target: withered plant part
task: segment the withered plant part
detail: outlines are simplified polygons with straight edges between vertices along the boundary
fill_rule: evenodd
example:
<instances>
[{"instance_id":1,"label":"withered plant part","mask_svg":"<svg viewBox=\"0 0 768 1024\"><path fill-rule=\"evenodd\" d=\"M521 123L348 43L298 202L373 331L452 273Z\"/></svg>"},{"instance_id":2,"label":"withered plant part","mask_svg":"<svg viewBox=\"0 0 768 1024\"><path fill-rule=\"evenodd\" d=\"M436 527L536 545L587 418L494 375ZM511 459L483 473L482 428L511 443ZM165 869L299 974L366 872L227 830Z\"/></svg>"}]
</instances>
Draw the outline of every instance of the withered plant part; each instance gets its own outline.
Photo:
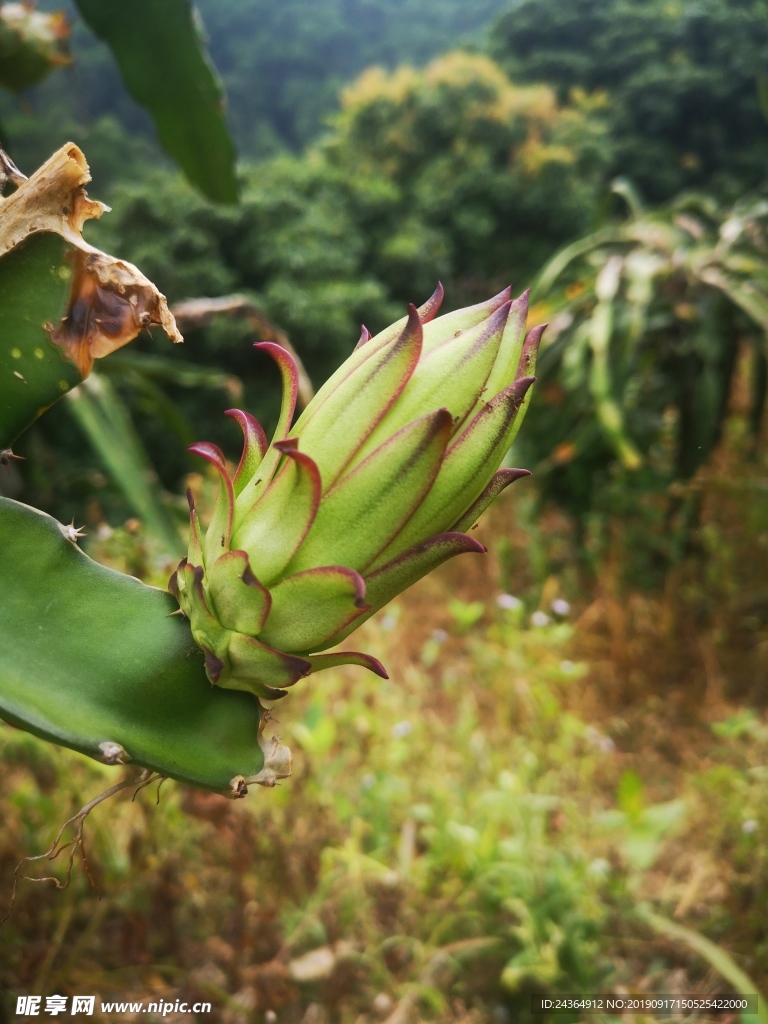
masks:
<instances>
[{"instance_id":1,"label":"withered plant part","mask_svg":"<svg viewBox=\"0 0 768 1024\"><path fill-rule=\"evenodd\" d=\"M19 880L37 883L51 882L57 889L65 889L69 886L75 858L79 849L86 873L93 888L96 887L88 866L84 843L84 828L86 820L93 809L127 788L136 787L135 797L140 790L154 781L163 780L161 776L145 769L138 777L125 779L106 790L88 802L62 824L53 842L44 853L25 857L16 865L8 913L0 920L0 925L7 921L13 911L17 894ZM53 861L68 848L70 852L64 881L53 875L33 876L20 873L25 865L47 860ZM69 827L74 827L75 833L71 839L62 844L62 838Z\"/></svg>"}]
</instances>

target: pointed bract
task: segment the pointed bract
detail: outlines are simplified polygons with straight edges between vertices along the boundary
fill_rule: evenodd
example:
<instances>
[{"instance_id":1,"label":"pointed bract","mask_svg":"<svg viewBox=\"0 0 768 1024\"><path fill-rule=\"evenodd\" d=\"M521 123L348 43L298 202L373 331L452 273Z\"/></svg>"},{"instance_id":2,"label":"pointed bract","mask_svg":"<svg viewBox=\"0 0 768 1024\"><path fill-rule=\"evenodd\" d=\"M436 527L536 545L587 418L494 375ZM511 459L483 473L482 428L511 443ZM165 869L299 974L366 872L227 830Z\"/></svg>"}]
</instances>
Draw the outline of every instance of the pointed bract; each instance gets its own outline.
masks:
<instances>
[{"instance_id":1,"label":"pointed bract","mask_svg":"<svg viewBox=\"0 0 768 1024\"><path fill-rule=\"evenodd\" d=\"M290 564L291 573L307 569L326 561L337 564L344 564L362 572L415 512L427 494L440 467L450 436L452 421L450 414L444 409L420 418L402 429L349 472L325 495L312 530Z\"/></svg>"},{"instance_id":2,"label":"pointed bract","mask_svg":"<svg viewBox=\"0 0 768 1024\"><path fill-rule=\"evenodd\" d=\"M226 684L231 688L244 690L276 700L275 695L265 693L259 688L282 689L293 685L312 671L311 663L307 659L284 653L265 644L254 638L233 632L229 647L230 674Z\"/></svg>"},{"instance_id":3,"label":"pointed bract","mask_svg":"<svg viewBox=\"0 0 768 1024\"><path fill-rule=\"evenodd\" d=\"M219 620L227 629L253 636L260 634L268 617L272 603L271 593L256 578L250 568L248 554L241 550L232 550L219 557L206 571L205 578L207 594Z\"/></svg>"},{"instance_id":4,"label":"pointed bract","mask_svg":"<svg viewBox=\"0 0 768 1024\"><path fill-rule=\"evenodd\" d=\"M456 335L460 331L465 331L483 322L510 299L511 288L507 287L490 299L484 302L449 313L435 319L425 326L423 350L425 354Z\"/></svg>"},{"instance_id":5,"label":"pointed bract","mask_svg":"<svg viewBox=\"0 0 768 1024\"><path fill-rule=\"evenodd\" d=\"M486 382L483 396L486 400L502 390L518 377L532 375L533 369L529 373L521 374L518 367L525 336L529 299L528 290L511 303L496 362Z\"/></svg>"},{"instance_id":6,"label":"pointed bract","mask_svg":"<svg viewBox=\"0 0 768 1024\"><path fill-rule=\"evenodd\" d=\"M220 477L220 491L215 508L213 518L206 532L203 544L203 557L206 564L215 560L219 555L228 550L232 534L234 507L234 491L223 454L217 446L208 442L198 442L188 447L188 451L199 455L215 467Z\"/></svg>"},{"instance_id":7,"label":"pointed bract","mask_svg":"<svg viewBox=\"0 0 768 1024\"><path fill-rule=\"evenodd\" d=\"M330 489L374 429L396 402L409 381L421 355L422 327L415 307L411 306L408 322L396 340L364 363L339 385L333 396L333 402L321 403L313 410L311 405L297 423L293 434L299 438L302 446L322 462L325 492Z\"/></svg>"},{"instance_id":8,"label":"pointed bract","mask_svg":"<svg viewBox=\"0 0 768 1024\"><path fill-rule=\"evenodd\" d=\"M472 528L482 514L505 488L517 480L531 475L530 470L522 469L504 468L495 473L490 482L480 496L451 528L454 531L463 532Z\"/></svg>"},{"instance_id":9,"label":"pointed bract","mask_svg":"<svg viewBox=\"0 0 768 1024\"><path fill-rule=\"evenodd\" d=\"M200 524L193 497L192 491L188 488L186 494L190 512L190 535L188 549L188 560L194 565L203 565L204 563L202 548L202 538Z\"/></svg>"},{"instance_id":10,"label":"pointed bract","mask_svg":"<svg viewBox=\"0 0 768 1024\"><path fill-rule=\"evenodd\" d=\"M433 320L437 315L444 299L444 289L442 283L438 282L434 292L426 302L419 307L417 311L422 324L425 324Z\"/></svg>"},{"instance_id":11,"label":"pointed bract","mask_svg":"<svg viewBox=\"0 0 768 1024\"><path fill-rule=\"evenodd\" d=\"M371 340L372 335L365 325L361 325L361 333L360 338L355 348L358 349Z\"/></svg>"},{"instance_id":12,"label":"pointed bract","mask_svg":"<svg viewBox=\"0 0 768 1024\"><path fill-rule=\"evenodd\" d=\"M286 443L279 442L274 448L286 457L284 463L263 495L238 526L233 537L233 543L237 548L248 552L252 570L267 587L280 576L301 546L314 522L319 507L321 494L321 478L316 464L313 459Z\"/></svg>"},{"instance_id":13,"label":"pointed bract","mask_svg":"<svg viewBox=\"0 0 768 1024\"><path fill-rule=\"evenodd\" d=\"M277 584L271 591L272 604L270 615L260 635L265 642L282 649L300 652L322 650L327 644L328 639L369 610L365 598L365 582L359 574L343 566L327 566L296 573Z\"/></svg>"},{"instance_id":14,"label":"pointed bract","mask_svg":"<svg viewBox=\"0 0 768 1024\"><path fill-rule=\"evenodd\" d=\"M307 657L312 666L313 673L329 668L345 665L354 665L366 668L381 678L389 680L389 675L380 661L372 656L364 653L343 651L337 653L313 655Z\"/></svg>"},{"instance_id":15,"label":"pointed bract","mask_svg":"<svg viewBox=\"0 0 768 1024\"><path fill-rule=\"evenodd\" d=\"M447 530L483 491L511 443L516 417L527 391L535 378L524 378L515 382L488 402L451 444L445 455L438 475L424 500L414 514L369 568L375 569L417 543L432 528Z\"/></svg>"},{"instance_id":16,"label":"pointed bract","mask_svg":"<svg viewBox=\"0 0 768 1024\"><path fill-rule=\"evenodd\" d=\"M393 410L379 424L358 453L358 458L363 458L395 431L423 414L424 410L446 406L453 419L452 435L456 433L472 410L478 397L485 388L487 378L496 360L510 309L510 303L505 303L480 324L449 339L423 357L411 376L408 386Z\"/></svg>"},{"instance_id":17,"label":"pointed bract","mask_svg":"<svg viewBox=\"0 0 768 1024\"><path fill-rule=\"evenodd\" d=\"M257 419L247 412L236 409L225 410L225 415L236 420L240 426L243 434L243 447L240 461L233 480L235 494L239 495L245 486L252 478L263 460L268 448L268 441L265 433Z\"/></svg>"},{"instance_id":18,"label":"pointed bract","mask_svg":"<svg viewBox=\"0 0 768 1024\"><path fill-rule=\"evenodd\" d=\"M237 512L241 515L257 501L267 486L280 460L279 443L285 440L289 432L294 415L298 393L298 372L295 361L289 353L279 345L271 342L254 343L254 348L268 353L275 361L280 371L282 380L282 396L281 411L271 444L265 453L256 473L238 489Z\"/></svg>"}]
</instances>

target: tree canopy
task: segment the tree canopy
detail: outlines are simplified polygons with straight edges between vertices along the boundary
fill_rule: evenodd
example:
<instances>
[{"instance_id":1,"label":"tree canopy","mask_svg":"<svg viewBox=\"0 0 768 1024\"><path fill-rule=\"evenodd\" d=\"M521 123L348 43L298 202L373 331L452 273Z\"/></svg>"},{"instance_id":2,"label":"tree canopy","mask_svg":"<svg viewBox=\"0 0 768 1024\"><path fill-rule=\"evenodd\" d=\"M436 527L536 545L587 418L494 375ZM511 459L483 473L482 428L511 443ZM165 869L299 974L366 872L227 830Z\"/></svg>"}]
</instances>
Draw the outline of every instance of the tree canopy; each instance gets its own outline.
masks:
<instances>
[{"instance_id":1,"label":"tree canopy","mask_svg":"<svg viewBox=\"0 0 768 1024\"><path fill-rule=\"evenodd\" d=\"M515 82L548 82L564 100L574 88L605 93L611 105L611 132L616 144L613 173L628 175L650 201L663 201L686 187L709 188L733 196L762 180L768 160L768 125L759 105L757 80L768 65L768 4L761 0L567 0L519 0L495 25L491 50Z\"/></svg>"}]
</instances>

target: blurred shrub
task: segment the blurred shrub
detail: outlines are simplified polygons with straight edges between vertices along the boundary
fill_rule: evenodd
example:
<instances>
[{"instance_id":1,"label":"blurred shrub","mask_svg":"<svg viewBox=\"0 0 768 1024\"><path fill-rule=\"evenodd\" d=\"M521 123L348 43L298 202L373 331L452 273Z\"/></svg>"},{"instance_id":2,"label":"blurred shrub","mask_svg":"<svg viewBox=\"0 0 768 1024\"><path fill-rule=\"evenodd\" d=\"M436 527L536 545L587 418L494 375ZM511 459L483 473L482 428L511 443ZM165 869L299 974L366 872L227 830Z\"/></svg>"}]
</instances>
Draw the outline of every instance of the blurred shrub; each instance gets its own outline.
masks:
<instances>
[{"instance_id":1,"label":"blurred shrub","mask_svg":"<svg viewBox=\"0 0 768 1024\"><path fill-rule=\"evenodd\" d=\"M745 357L752 393L747 416L754 433L760 427L766 394L766 331L768 327L768 203L761 198L746 199L729 209L718 209L713 200L686 196L653 213L642 212L631 192L625 192L635 207L624 224L608 227L561 251L542 272L536 294L544 297L539 313L552 321L540 367L540 389L519 445L521 455L538 466L545 490L579 516L604 503L609 489L621 490L628 507L640 491L665 490L671 481L689 479L721 441L741 353Z\"/></svg>"}]
</instances>

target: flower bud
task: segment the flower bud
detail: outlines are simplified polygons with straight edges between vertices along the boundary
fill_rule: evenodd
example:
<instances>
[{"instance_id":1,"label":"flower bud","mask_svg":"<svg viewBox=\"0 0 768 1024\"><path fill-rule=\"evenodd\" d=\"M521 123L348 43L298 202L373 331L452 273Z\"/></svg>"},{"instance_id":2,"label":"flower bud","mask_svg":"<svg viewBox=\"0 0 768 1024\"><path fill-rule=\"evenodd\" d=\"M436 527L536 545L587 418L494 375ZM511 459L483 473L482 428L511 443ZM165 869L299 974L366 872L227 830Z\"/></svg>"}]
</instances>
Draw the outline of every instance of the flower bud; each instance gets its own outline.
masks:
<instances>
[{"instance_id":1,"label":"flower bud","mask_svg":"<svg viewBox=\"0 0 768 1024\"><path fill-rule=\"evenodd\" d=\"M276 700L301 677L337 664L360 664L387 678L379 661L359 652L326 653L387 602L450 557L465 552L483 553L485 549L466 533L502 489L528 472L498 468L524 417L543 326L526 332L528 293L511 302L508 289L482 304L437 317L443 291L441 285L420 310L411 305L405 318L373 337L364 329L356 350L316 395L292 428L297 392L297 371L291 355L273 343L257 344L275 359L284 381L281 414L271 443L249 412L228 410L244 432L243 450L237 470L230 476L222 451L205 441L190 448L213 465L220 477L220 495L204 536L190 495L191 534L188 554L172 577L170 587L190 621L194 639L203 648L210 682Z\"/></svg>"}]
</instances>

